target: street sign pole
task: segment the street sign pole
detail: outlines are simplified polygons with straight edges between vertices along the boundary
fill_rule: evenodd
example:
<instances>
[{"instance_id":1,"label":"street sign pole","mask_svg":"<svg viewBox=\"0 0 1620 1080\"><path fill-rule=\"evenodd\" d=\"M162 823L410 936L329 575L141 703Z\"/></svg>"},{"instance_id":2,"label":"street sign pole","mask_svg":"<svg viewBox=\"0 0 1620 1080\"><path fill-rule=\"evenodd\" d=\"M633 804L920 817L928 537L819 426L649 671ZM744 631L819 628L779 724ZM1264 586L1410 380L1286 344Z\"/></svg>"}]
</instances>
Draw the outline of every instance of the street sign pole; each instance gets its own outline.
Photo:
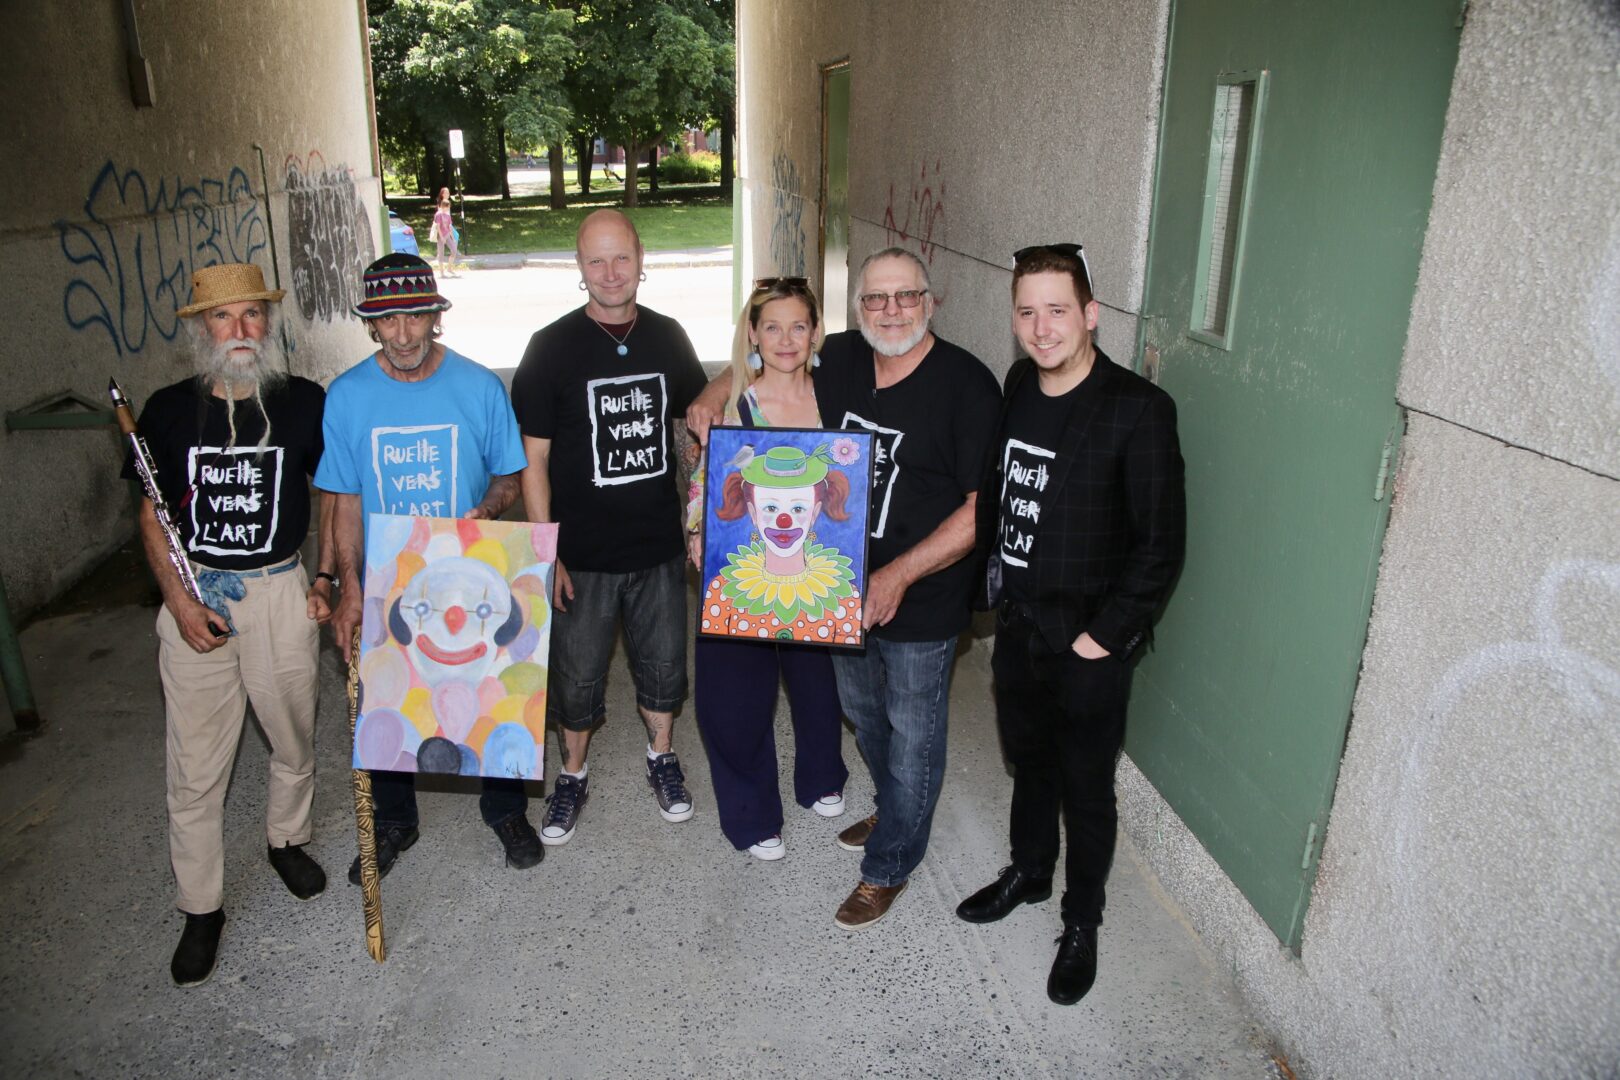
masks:
<instances>
[{"instance_id":1,"label":"street sign pole","mask_svg":"<svg viewBox=\"0 0 1620 1080\"><path fill-rule=\"evenodd\" d=\"M461 129L450 129L448 133L450 153L454 163L454 183L459 192L461 188L460 168L462 160L465 156L465 151L463 133ZM459 194L461 206L461 216L463 224L465 223L465 197L464 191Z\"/></svg>"}]
</instances>

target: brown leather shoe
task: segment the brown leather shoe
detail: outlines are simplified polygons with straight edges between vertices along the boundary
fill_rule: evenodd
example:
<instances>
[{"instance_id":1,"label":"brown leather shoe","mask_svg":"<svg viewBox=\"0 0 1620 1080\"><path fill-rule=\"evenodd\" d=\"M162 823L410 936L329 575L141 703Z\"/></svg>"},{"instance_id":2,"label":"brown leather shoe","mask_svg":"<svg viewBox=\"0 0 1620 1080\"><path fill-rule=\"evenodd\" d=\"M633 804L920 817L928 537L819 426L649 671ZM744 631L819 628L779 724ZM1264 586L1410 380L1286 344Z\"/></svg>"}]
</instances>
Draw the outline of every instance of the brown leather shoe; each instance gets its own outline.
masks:
<instances>
[{"instance_id":1,"label":"brown leather shoe","mask_svg":"<svg viewBox=\"0 0 1620 1080\"><path fill-rule=\"evenodd\" d=\"M874 813L868 817L848 827L840 832L837 837L837 844L846 850L856 852L864 852L864 847L878 820L878 814Z\"/></svg>"},{"instance_id":2,"label":"brown leather shoe","mask_svg":"<svg viewBox=\"0 0 1620 1080\"><path fill-rule=\"evenodd\" d=\"M847 931L860 930L875 924L887 914L895 900L904 890L909 882L904 882L897 886L880 886L861 881L835 914L835 924Z\"/></svg>"}]
</instances>

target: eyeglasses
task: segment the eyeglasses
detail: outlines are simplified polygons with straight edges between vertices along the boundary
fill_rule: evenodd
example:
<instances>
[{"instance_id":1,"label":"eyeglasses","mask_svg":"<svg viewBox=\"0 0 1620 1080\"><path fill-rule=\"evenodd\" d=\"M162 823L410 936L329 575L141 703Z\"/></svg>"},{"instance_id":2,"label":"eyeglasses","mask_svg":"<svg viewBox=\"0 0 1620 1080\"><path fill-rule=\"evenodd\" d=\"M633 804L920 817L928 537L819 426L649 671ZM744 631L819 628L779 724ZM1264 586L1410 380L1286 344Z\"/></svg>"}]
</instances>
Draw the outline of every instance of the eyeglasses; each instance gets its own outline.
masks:
<instances>
[{"instance_id":1,"label":"eyeglasses","mask_svg":"<svg viewBox=\"0 0 1620 1080\"><path fill-rule=\"evenodd\" d=\"M755 279L754 286L754 292L767 291L776 287L797 288L808 288L808 278L801 276L778 276Z\"/></svg>"},{"instance_id":2,"label":"eyeglasses","mask_svg":"<svg viewBox=\"0 0 1620 1080\"><path fill-rule=\"evenodd\" d=\"M1022 262L1027 258L1040 253L1049 253L1078 259L1085 275L1087 286L1095 292L1094 281L1082 243L1059 243L1054 244L1032 245L1017 249L1014 253L1015 264Z\"/></svg>"},{"instance_id":3,"label":"eyeglasses","mask_svg":"<svg viewBox=\"0 0 1620 1080\"><path fill-rule=\"evenodd\" d=\"M922 301L923 296L930 291L926 289L901 290L891 294L879 292L861 294L858 299L865 310L872 312L885 310L891 297L900 308L916 308Z\"/></svg>"}]
</instances>

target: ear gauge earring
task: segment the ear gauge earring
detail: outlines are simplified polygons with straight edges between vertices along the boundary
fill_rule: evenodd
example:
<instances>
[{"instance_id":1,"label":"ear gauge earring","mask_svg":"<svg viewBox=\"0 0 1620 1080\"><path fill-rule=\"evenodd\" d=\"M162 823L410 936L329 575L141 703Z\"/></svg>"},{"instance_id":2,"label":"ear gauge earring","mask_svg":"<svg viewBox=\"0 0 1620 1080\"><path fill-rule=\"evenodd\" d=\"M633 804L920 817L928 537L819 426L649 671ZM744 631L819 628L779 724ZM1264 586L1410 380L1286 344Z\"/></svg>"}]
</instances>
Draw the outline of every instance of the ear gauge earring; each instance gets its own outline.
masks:
<instances>
[{"instance_id":1,"label":"ear gauge earring","mask_svg":"<svg viewBox=\"0 0 1620 1080\"><path fill-rule=\"evenodd\" d=\"M819 352L813 352L811 357L810 366L812 369L819 368L822 362Z\"/></svg>"},{"instance_id":2,"label":"ear gauge earring","mask_svg":"<svg viewBox=\"0 0 1620 1080\"><path fill-rule=\"evenodd\" d=\"M750 353L747 359L747 363L750 369L757 373L763 370L763 362L759 353L756 351Z\"/></svg>"},{"instance_id":3,"label":"ear gauge earring","mask_svg":"<svg viewBox=\"0 0 1620 1080\"><path fill-rule=\"evenodd\" d=\"M581 291L585 291L587 288L587 284L584 279L581 279L578 284L578 289Z\"/></svg>"}]
</instances>

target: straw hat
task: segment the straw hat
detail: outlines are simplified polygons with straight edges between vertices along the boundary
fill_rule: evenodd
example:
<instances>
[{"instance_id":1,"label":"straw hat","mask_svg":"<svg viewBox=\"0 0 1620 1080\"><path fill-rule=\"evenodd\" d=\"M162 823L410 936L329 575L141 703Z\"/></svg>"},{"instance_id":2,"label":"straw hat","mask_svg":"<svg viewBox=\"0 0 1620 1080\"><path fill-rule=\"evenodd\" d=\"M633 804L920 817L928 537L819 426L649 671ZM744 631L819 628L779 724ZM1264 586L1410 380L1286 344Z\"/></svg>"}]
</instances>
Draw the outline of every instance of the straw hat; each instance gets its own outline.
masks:
<instances>
[{"instance_id":1,"label":"straw hat","mask_svg":"<svg viewBox=\"0 0 1620 1080\"><path fill-rule=\"evenodd\" d=\"M261 269L254 264L221 264L198 269L192 276L192 303L178 309L177 315L184 317L193 316L212 308L248 300L280 301L285 296L285 289L267 289Z\"/></svg>"},{"instance_id":2,"label":"straw hat","mask_svg":"<svg viewBox=\"0 0 1620 1080\"><path fill-rule=\"evenodd\" d=\"M373 319L392 314L428 313L449 310L451 301L439 293L431 266L419 257L403 253L392 253L379 258L367 267L362 276L365 299L351 310L362 319Z\"/></svg>"}]
</instances>

